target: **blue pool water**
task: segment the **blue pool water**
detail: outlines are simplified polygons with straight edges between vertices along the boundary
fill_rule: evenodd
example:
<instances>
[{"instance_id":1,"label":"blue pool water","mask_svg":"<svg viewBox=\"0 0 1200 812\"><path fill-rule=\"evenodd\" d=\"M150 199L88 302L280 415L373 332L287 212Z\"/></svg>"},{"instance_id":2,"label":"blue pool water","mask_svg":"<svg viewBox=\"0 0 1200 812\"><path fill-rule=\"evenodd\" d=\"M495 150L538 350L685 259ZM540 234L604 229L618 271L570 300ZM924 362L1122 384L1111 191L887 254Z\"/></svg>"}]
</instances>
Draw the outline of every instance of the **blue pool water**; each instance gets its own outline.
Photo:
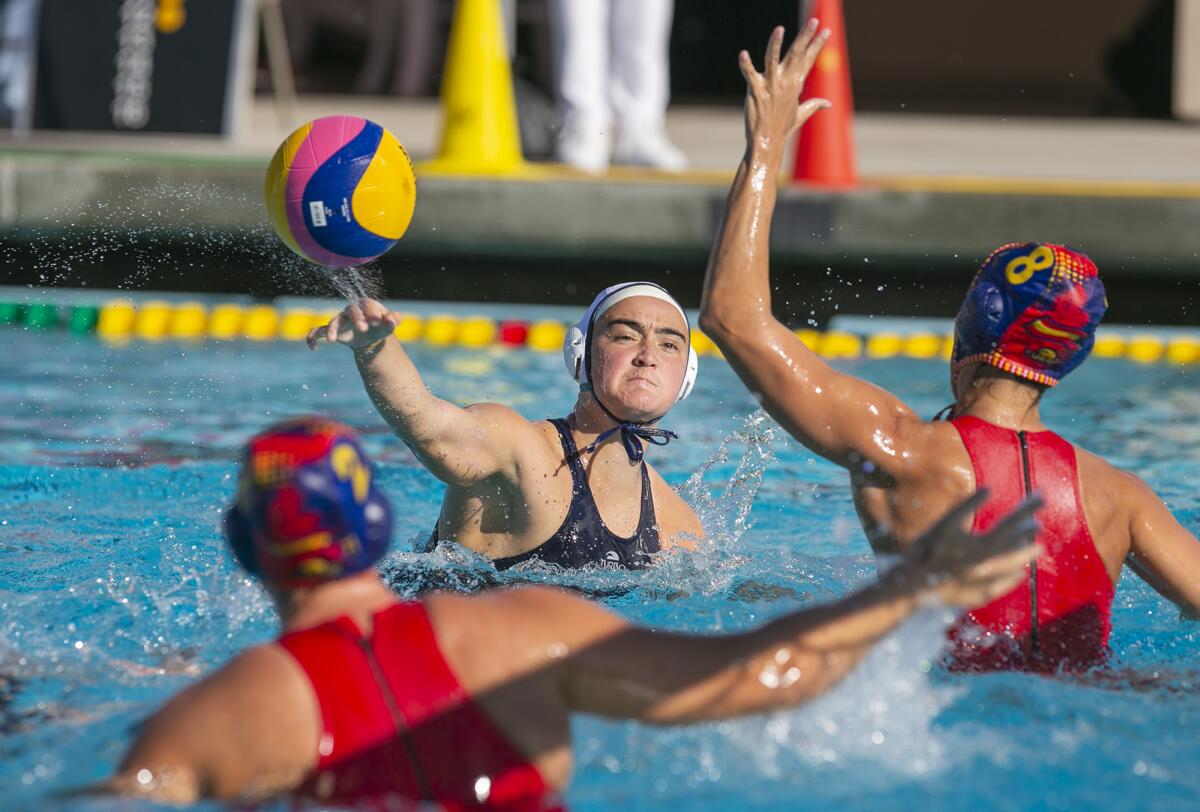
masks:
<instances>
[{"instance_id":1,"label":"blue pool water","mask_svg":"<svg viewBox=\"0 0 1200 812\"><path fill-rule=\"evenodd\" d=\"M0 808L45 808L56 792L104 777L130 740L130 728L166 697L244 646L271 638L275 621L264 596L235 570L217 534L220 513L230 495L239 444L270 420L309 411L331 414L362 430L400 516L400 548L425 535L437 512L441 489L384 429L362 391L348 351L330 347L312 355L299 344L105 345L93 339L4 329L0 357L0 672L17 681L0 687ZM1113 640L1119 666L1134 671L1138 686L1104 687L1014 673L967 678L932 669L945 619L933 610L903 626L835 691L811 706L776 715L696 728L665 730L579 718L574 730L578 769L567 798L575 809L963 809L1196 808L1200 792L1200 682L1195 673L1200 631L1134 577L1126 576L1119 585ZM656 466L696 503L714 539L706 548L649 573L575 573L572 582L594 589L617 611L655 626L713 632L740 628L842 593L875 574L841 471L807 454L764 419L724 362L705 359L696 393L664 422L683 439L653 453ZM1192 530L1200 530L1200 501L1193 474L1200 459L1199 397L1195 372L1094 360L1046 398L1046 419L1062 433L1145 477ZM455 401L499 400L532 417L564 414L575 396L556 353L414 349L413 354L435 391ZM854 362L853 370L897 391L922 413L933 414L946 400L945 366L938 362L897 360ZM497 577L466 555L419 556L400 550L386 564L397 590L408 595L421 583L471 584ZM86 808L96 802L66 800L66 808Z\"/></svg>"}]
</instances>

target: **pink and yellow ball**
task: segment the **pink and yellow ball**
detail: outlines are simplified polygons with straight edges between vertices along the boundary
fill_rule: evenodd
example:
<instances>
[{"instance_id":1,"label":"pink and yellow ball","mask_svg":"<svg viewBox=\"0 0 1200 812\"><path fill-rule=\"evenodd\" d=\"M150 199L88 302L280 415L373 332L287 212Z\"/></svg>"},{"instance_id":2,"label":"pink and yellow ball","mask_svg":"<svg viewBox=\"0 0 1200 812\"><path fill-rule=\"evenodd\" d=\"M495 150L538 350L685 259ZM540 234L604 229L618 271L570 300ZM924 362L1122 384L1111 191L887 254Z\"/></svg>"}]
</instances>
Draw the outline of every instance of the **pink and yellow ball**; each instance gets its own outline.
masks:
<instances>
[{"instance_id":1,"label":"pink and yellow ball","mask_svg":"<svg viewBox=\"0 0 1200 812\"><path fill-rule=\"evenodd\" d=\"M281 240L295 253L311 262L332 267L349 267L367 262L388 251L407 229L413 214L417 189L410 158L396 138L380 125L362 118L350 116L331 116L310 121L291 134L277 150L266 173L265 202L270 222Z\"/></svg>"}]
</instances>

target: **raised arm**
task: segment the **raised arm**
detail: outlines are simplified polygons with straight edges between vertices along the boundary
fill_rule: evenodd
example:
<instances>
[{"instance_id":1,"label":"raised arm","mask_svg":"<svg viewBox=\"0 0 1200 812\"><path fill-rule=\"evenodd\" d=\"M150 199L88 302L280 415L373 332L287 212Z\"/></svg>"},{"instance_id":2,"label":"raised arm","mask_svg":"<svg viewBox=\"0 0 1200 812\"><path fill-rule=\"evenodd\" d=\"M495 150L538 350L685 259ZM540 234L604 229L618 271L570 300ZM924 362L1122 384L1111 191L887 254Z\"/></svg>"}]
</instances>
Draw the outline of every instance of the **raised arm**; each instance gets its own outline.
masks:
<instances>
[{"instance_id":1,"label":"raised arm","mask_svg":"<svg viewBox=\"0 0 1200 812\"><path fill-rule=\"evenodd\" d=\"M1128 497L1132 502L1130 514L1131 551L1127 562L1133 570L1157 591L1179 607L1184 617L1194 620L1200 619L1200 543L1195 536L1180 524L1160 498L1143 482L1131 474L1128 481Z\"/></svg>"},{"instance_id":2,"label":"raised arm","mask_svg":"<svg viewBox=\"0 0 1200 812\"><path fill-rule=\"evenodd\" d=\"M375 300L366 299L348 306L327 325L311 330L306 343L315 350L321 341L346 344L351 348L368 395L384 419L434 476L447 484L470 485L514 465L520 443L529 441L534 429L517 412L498 404L482 403L463 408L433 395L393 332L400 318Z\"/></svg>"},{"instance_id":3,"label":"raised arm","mask_svg":"<svg viewBox=\"0 0 1200 812\"><path fill-rule=\"evenodd\" d=\"M814 452L848 468L867 461L886 474L901 456L902 422L916 420L911 410L892 394L860 379L834 371L772 315L769 269L769 236L785 146L808 118L830 104L818 98L797 104L803 84L829 32L817 33L817 20L810 20L781 59L782 28L775 29L768 44L763 73L758 73L745 50L738 57L746 83L746 151L733 182L722 223L710 257L700 314L700 325L724 353L741 379L768 411L792 436Z\"/></svg>"},{"instance_id":4,"label":"raised arm","mask_svg":"<svg viewBox=\"0 0 1200 812\"><path fill-rule=\"evenodd\" d=\"M655 724L672 724L719 719L795 705L818 696L849 673L873 645L932 596L962 607L978 606L1011 589L1023 577L1025 564L1037 554L1030 542L1036 530L1032 517L1040 503L1032 500L1016 510L988 534L974 539L964 525L985 497L978 494L957 507L910 547L902 562L877 583L835 603L792 613L751 632L717 637L665 633L635 628L603 609L564 594L550 597L557 605L540 607L540 618L552 617L567 641L564 647L554 641L547 648L571 652L561 659L563 692L570 709L617 718L632 718Z\"/></svg>"}]
</instances>

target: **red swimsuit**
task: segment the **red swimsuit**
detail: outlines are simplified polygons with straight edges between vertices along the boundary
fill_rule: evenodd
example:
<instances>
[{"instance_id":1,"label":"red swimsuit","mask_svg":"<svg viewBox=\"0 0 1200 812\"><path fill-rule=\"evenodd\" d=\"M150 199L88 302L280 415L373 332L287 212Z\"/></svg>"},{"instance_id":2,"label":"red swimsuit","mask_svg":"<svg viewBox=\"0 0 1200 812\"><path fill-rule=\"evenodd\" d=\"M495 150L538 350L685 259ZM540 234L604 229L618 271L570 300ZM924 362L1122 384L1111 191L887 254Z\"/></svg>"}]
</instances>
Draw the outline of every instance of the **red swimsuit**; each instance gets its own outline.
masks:
<instances>
[{"instance_id":1,"label":"red swimsuit","mask_svg":"<svg viewBox=\"0 0 1200 812\"><path fill-rule=\"evenodd\" d=\"M562 808L536 768L522 756L469 696L443 658L422 603L399 603L374 615L372 636L364 638L353 621L344 616L319 626L283 635L278 643L293 656L306 673L318 699L323 722L317 766L298 792L332 803L371 799L433 802L449 810L481 808L519 812Z\"/></svg>"},{"instance_id":2,"label":"red swimsuit","mask_svg":"<svg viewBox=\"0 0 1200 812\"><path fill-rule=\"evenodd\" d=\"M987 531L1030 492L1040 492L1045 504L1037 516L1042 528L1036 539L1043 549L1024 582L1013 591L972 612L951 630L951 668L972 671L1014 669L1047 672L1060 670L1079 671L1103 663L1107 656L1114 586L1089 532L1079 493L1075 449L1053 432L1015 432L966 416L951 421L960 434L974 468L976 486L989 488L989 501L975 514L974 531ZM992 633L979 640L972 624Z\"/></svg>"}]
</instances>

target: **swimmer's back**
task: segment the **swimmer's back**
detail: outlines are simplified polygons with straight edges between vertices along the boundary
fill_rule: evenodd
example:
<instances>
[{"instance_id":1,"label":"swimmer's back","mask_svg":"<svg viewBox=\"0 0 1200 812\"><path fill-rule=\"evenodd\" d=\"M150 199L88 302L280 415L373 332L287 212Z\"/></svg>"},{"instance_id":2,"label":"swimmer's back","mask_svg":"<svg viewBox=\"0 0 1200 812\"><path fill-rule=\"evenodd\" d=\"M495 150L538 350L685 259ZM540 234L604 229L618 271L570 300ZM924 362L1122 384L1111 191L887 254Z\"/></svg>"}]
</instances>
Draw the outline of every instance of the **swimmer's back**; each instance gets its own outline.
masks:
<instances>
[{"instance_id":1,"label":"swimmer's back","mask_svg":"<svg viewBox=\"0 0 1200 812\"><path fill-rule=\"evenodd\" d=\"M424 697L406 697L402 684L393 687L393 698L408 711L434 697L440 711L427 717L416 737L385 740L408 760L409 743L416 748L427 781L444 790L450 783L463 798L476 794L478 775L467 775L473 768L487 770L514 803L504 809L558 809L556 794L569 781L571 762L568 711L555 672L544 667L544 648L518 645L522 630L513 628L514 607L531 599L520 591L504 590L478 598L434 592L417 604L400 604L396 617L385 617L374 643L383 669L408 671L404 679L420 685ZM345 618L284 636L298 645L271 643L248 649L219 670L174 698L148 721L123 763L147 765L180 800L206 796L224 800L264 798L299 786L301 793L324 797L351 797L352 784L338 792L338 772L323 780L316 770L323 755L363 757L355 748L392 721L391 713L373 713L388 703L374 678L346 681L334 695L320 696L304 665L325 656L326 676L336 681L373 670L357 641L348 650L326 650L317 638L331 629L356 627ZM372 770L363 791L394 789L406 795L418 779ZM339 716L339 736L330 742L323 707ZM192 764L189 774L154 769L161 764ZM453 752L438 752L447 740L459 741Z\"/></svg>"},{"instance_id":2,"label":"swimmer's back","mask_svg":"<svg viewBox=\"0 0 1200 812\"><path fill-rule=\"evenodd\" d=\"M298 661L313 688L323 720L318 763L298 792L328 802L350 802L392 794L412 800L428 800L457 807L484 801L486 806L510 811L550 809L549 788L539 772L483 711L445 659L422 602L396 603L374 614L370 633L365 633L346 615L323 624L284 635L278 643Z\"/></svg>"},{"instance_id":3,"label":"swimmer's back","mask_svg":"<svg viewBox=\"0 0 1200 812\"><path fill-rule=\"evenodd\" d=\"M897 435L897 446L906 457L887 477L854 476L854 498L875 551L889 553L902 549L932 525L935 518L977 489L972 460L957 429L948 421L910 421L904 423ZM1131 548L1130 523L1149 490L1137 477L1114 466L1095 455L1074 445L1079 491L1088 530L1111 578L1115 581Z\"/></svg>"}]
</instances>

